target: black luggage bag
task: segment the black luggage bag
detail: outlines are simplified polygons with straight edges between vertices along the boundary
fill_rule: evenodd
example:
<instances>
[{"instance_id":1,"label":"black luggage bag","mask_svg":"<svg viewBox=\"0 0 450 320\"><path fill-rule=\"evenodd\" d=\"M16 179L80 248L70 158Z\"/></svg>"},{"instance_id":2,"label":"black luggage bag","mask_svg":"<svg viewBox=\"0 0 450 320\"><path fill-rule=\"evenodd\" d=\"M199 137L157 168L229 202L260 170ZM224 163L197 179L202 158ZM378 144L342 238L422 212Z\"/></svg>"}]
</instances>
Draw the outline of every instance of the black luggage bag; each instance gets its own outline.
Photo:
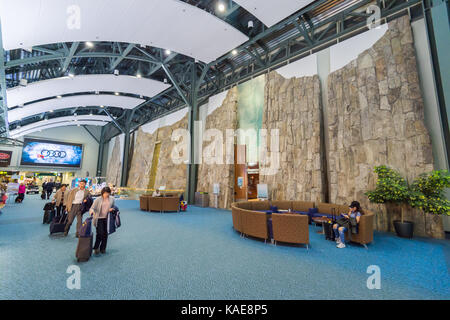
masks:
<instances>
[{"instance_id":1,"label":"black luggage bag","mask_svg":"<svg viewBox=\"0 0 450 320\"><path fill-rule=\"evenodd\" d=\"M78 238L78 242L76 250L76 257L78 262L85 262L89 260L91 256L93 248L93 235L91 234L90 236L86 237L80 237Z\"/></svg>"},{"instance_id":2,"label":"black luggage bag","mask_svg":"<svg viewBox=\"0 0 450 320\"><path fill-rule=\"evenodd\" d=\"M41 194L41 199L44 200L46 199L46 193L44 189Z\"/></svg>"},{"instance_id":3,"label":"black luggage bag","mask_svg":"<svg viewBox=\"0 0 450 320\"><path fill-rule=\"evenodd\" d=\"M323 226L325 235L325 239L328 240L335 241L335 236L333 228L334 223L335 224L334 220L332 223L323 223Z\"/></svg>"},{"instance_id":4,"label":"black luggage bag","mask_svg":"<svg viewBox=\"0 0 450 320\"><path fill-rule=\"evenodd\" d=\"M56 211L54 210L56 209L51 209L53 210L45 210L44 213L43 220L43 224L50 224L53 220L55 216Z\"/></svg>"},{"instance_id":5,"label":"black luggage bag","mask_svg":"<svg viewBox=\"0 0 450 320\"><path fill-rule=\"evenodd\" d=\"M54 217L56 212L54 203L50 202L49 202L45 204L43 210L44 210L43 223L44 224L50 224L52 221Z\"/></svg>"},{"instance_id":6,"label":"black luggage bag","mask_svg":"<svg viewBox=\"0 0 450 320\"><path fill-rule=\"evenodd\" d=\"M59 217L55 217L54 220L53 218L50 224L50 234L64 232L68 217L67 214L63 214Z\"/></svg>"}]
</instances>

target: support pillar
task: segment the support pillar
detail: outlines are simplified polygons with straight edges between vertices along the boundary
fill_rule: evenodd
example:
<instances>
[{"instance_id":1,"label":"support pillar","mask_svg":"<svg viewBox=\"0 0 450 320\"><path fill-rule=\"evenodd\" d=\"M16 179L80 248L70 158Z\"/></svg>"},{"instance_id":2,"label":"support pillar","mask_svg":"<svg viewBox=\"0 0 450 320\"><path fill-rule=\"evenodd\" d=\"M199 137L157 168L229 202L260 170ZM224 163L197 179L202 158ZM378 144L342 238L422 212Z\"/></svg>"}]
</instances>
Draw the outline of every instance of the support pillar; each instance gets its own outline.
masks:
<instances>
[{"instance_id":1,"label":"support pillar","mask_svg":"<svg viewBox=\"0 0 450 320\"><path fill-rule=\"evenodd\" d=\"M186 196L185 197L189 204L194 204L195 200L195 195L197 183L198 165L195 160L196 160L196 147L195 122L199 120L199 114L197 96L197 66L194 61L192 65L191 76L191 85L190 102L188 118L188 128L190 135L189 162L187 166Z\"/></svg>"},{"instance_id":2,"label":"support pillar","mask_svg":"<svg viewBox=\"0 0 450 320\"><path fill-rule=\"evenodd\" d=\"M129 158L130 140L131 132L130 134L131 128L131 118L132 120L134 114L134 110L130 110L127 112L126 119L127 119L124 130L124 136L125 134L124 142L123 157L122 166L121 183L121 187L126 187L127 185L128 178Z\"/></svg>"},{"instance_id":3,"label":"support pillar","mask_svg":"<svg viewBox=\"0 0 450 320\"><path fill-rule=\"evenodd\" d=\"M101 134L99 142L99 149L98 153L97 166L96 175L98 176L102 176L103 166L104 151L105 141L105 129L104 125L101 129Z\"/></svg>"}]
</instances>

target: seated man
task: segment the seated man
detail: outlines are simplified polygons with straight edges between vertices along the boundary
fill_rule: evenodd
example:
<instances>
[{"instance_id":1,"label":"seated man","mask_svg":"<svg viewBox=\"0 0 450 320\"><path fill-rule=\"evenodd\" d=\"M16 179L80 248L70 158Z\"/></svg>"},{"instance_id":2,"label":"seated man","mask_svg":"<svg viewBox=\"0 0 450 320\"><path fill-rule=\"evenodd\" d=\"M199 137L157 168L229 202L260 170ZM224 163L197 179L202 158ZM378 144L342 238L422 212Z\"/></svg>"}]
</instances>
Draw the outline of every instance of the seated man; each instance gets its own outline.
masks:
<instances>
[{"instance_id":1,"label":"seated man","mask_svg":"<svg viewBox=\"0 0 450 320\"><path fill-rule=\"evenodd\" d=\"M357 224L359 223L361 215L360 211L361 211L360 205L358 201L354 201L349 205L350 211L346 214L342 214L340 219L339 217L336 224L333 225L333 232L334 230L337 246L339 248L345 248L345 232L348 231L352 227L351 220L355 219Z\"/></svg>"},{"instance_id":2,"label":"seated man","mask_svg":"<svg viewBox=\"0 0 450 320\"><path fill-rule=\"evenodd\" d=\"M159 197L162 195L160 194L158 189L155 189L154 193L153 191L152 197Z\"/></svg>"}]
</instances>

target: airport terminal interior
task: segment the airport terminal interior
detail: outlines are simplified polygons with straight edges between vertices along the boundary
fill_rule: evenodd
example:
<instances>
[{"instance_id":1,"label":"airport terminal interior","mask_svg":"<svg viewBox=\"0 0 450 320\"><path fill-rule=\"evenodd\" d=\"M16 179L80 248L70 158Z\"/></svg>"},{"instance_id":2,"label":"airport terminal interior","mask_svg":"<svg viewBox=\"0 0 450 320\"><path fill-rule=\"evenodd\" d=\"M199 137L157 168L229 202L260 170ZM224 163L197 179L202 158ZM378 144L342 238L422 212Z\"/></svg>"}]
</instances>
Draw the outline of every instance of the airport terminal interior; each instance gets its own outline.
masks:
<instances>
[{"instance_id":1,"label":"airport terminal interior","mask_svg":"<svg viewBox=\"0 0 450 320\"><path fill-rule=\"evenodd\" d=\"M123 1L99 0L0 0L0 300L220 299L450 300L450 61L449 0L145 0Z\"/></svg>"}]
</instances>

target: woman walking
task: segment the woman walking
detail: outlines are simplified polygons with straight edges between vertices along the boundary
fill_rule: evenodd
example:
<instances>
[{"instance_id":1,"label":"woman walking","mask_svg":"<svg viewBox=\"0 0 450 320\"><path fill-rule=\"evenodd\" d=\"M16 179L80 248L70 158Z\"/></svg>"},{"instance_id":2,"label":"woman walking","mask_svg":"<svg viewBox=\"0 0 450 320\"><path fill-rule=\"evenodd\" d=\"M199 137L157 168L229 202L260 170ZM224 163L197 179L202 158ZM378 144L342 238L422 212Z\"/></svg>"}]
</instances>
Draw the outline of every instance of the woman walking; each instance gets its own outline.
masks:
<instances>
[{"instance_id":1,"label":"woman walking","mask_svg":"<svg viewBox=\"0 0 450 320\"><path fill-rule=\"evenodd\" d=\"M109 212L113 211L113 207L115 203L114 197L111 196L111 189L108 187L104 187L101 191L101 196L96 199L93 203L90 209L90 213L93 217L93 223L96 228L96 239L94 247L94 253L97 254L102 253L103 255L106 251L106 248L108 236L107 223L107 219Z\"/></svg>"},{"instance_id":2,"label":"woman walking","mask_svg":"<svg viewBox=\"0 0 450 320\"><path fill-rule=\"evenodd\" d=\"M18 192L18 199L20 199L20 202L23 202L25 195L26 191L26 187L23 182L19 185Z\"/></svg>"}]
</instances>

